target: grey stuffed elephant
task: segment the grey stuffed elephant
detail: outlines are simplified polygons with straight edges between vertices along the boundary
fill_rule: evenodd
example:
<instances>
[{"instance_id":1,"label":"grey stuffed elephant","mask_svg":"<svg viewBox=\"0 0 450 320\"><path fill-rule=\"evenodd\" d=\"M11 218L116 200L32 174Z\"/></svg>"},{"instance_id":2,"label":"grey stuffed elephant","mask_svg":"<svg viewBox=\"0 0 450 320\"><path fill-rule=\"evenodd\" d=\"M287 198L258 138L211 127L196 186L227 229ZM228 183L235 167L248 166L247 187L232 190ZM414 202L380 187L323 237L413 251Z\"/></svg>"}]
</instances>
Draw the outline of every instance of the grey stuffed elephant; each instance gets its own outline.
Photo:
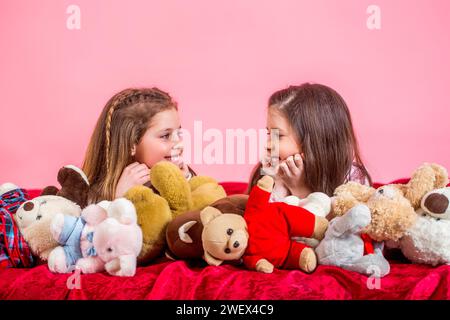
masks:
<instances>
[{"instance_id":1,"label":"grey stuffed elephant","mask_svg":"<svg viewBox=\"0 0 450 320\"><path fill-rule=\"evenodd\" d=\"M385 259L382 252L383 248L383 242L374 242L374 253L364 255L364 242L361 236L362 231L371 223L371 213L368 207L362 203L354 207L342 216L336 217L331 221L323 239L315 250L318 257L319 264L337 266L347 270L354 271L367 275L382 277L388 274L390 270L389 262Z\"/></svg>"}]
</instances>

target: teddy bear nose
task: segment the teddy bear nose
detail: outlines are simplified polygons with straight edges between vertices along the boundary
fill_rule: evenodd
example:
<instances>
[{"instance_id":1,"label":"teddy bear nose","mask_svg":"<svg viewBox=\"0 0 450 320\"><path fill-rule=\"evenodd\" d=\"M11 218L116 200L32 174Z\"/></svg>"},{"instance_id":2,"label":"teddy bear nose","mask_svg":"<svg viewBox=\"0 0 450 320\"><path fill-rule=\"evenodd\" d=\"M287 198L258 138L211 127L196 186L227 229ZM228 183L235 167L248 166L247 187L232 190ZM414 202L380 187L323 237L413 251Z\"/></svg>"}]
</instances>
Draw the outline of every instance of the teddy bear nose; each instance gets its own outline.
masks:
<instances>
[{"instance_id":1,"label":"teddy bear nose","mask_svg":"<svg viewBox=\"0 0 450 320\"><path fill-rule=\"evenodd\" d=\"M424 206L431 212L435 214L440 214L445 213L449 205L449 201L447 197L441 194L435 193L431 193L426 199L424 203Z\"/></svg>"},{"instance_id":2,"label":"teddy bear nose","mask_svg":"<svg viewBox=\"0 0 450 320\"><path fill-rule=\"evenodd\" d=\"M32 211L34 207L34 204L31 202L26 202L24 206L24 210L27 211Z\"/></svg>"},{"instance_id":3,"label":"teddy bear nose","mask_svg":"<svg viewBox=\"0 0 450 320\"><path fill-rule=\"evenodd\" d=\"M238 241L236 241L233 243L233 247L235 248L238 248L240 244Z\"/></svg>"}]
</instances>

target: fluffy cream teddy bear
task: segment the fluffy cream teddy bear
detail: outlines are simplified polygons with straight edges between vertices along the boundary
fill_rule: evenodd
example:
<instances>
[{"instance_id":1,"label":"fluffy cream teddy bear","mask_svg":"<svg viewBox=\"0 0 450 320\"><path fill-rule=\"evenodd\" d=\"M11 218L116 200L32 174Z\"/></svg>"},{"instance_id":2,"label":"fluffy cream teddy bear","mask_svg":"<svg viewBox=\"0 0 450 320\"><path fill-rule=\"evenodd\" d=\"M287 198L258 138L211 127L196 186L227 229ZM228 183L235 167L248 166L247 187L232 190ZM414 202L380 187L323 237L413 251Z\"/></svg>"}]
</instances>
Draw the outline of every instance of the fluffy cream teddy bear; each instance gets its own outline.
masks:
<instances>
[{"instance_id":1,"label":"fluffy cream teddy bear","mask_svg":"<svg viewBox=\"0 0 450 320\"><path fill-rule=\"evenodd\" d=\"M86 206L89 187L89 183L84 173L79 168L69 165L60 169L58 175L58 181L61 185L61 191L54 186L45 188L40 196L25 202L21 205L14 216L16 222L20 230L31 249L32 253L43 261L47 260L50 253L58 244L51 235L50 228L51 221L56 214L60 213L77 217L80 215L82 208Z\"/></svg>"}]
</instances>

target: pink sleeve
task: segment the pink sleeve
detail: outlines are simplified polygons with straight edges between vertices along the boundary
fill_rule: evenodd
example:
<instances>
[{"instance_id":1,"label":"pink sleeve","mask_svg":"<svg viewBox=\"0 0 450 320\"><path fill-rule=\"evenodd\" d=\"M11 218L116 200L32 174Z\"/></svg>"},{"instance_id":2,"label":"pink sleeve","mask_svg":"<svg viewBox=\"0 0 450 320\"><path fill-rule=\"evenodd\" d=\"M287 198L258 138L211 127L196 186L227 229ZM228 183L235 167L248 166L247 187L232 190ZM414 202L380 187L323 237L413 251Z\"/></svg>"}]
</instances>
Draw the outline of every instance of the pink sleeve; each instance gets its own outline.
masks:
<instances>
[{"instance_id":1,"label":"pink sleeve","mask_svg":"<svg viewBox=\"0 0 450 320\"><path fill-rule=\"evenodd\" d=\"M353 164L347 179L346 182L350 182L351 181L359 183L363 185L369 185L369 182L366 176L363 175L361 171L356 164Z\"/></svg>"}]
</instances>

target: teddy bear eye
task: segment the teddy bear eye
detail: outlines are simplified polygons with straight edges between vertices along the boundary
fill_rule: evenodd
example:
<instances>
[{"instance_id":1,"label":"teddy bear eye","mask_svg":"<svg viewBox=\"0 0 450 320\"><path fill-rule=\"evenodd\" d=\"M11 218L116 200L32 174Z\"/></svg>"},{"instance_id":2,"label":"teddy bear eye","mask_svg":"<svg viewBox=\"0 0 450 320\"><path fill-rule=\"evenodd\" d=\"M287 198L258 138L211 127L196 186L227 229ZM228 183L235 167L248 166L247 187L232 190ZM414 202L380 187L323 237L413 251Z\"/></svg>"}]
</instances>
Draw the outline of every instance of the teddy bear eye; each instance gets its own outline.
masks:
<instances>
[{"instance_id":1,"label":"teddy bear eye","mask_svg":"<svg viewBox=\"0 0 450 320\"><path fill-rule=\"evenodd\" d=\"M229 228L228 230L227 228L227 233L228 235L232 235L233 233L233 229Z\"/></svg>"},{"instance_id":2,"label":"teddy bear eye","mask_svg":"<svg viewBox=\"0 0 450 320\"><path fill-rule=\"evenodd\" d=\"M227 248L224 250L226 254L228 254L232 251L228 248Z\"/></svg>"},{"instance_id":3,"label":"teddy bear eye","mask_svg":"<svg viewBox=\"0 0 450 320\"><path fill-rule=\"evenodd\" d=\"M108 252L112 252L114 250L112 248L108 248L107 250Z\"/></svg>"},{"instance_id":4,"label":"teddy bear eye","mask_svg":"<svg viewBox=\"0 0 450 320\"><path fill-rule=\"evenodd\" d=\"M381 188L378 192L381 194L385 193L384 192L383 188L382 190Z\"/></svg>"}]
</instances>

